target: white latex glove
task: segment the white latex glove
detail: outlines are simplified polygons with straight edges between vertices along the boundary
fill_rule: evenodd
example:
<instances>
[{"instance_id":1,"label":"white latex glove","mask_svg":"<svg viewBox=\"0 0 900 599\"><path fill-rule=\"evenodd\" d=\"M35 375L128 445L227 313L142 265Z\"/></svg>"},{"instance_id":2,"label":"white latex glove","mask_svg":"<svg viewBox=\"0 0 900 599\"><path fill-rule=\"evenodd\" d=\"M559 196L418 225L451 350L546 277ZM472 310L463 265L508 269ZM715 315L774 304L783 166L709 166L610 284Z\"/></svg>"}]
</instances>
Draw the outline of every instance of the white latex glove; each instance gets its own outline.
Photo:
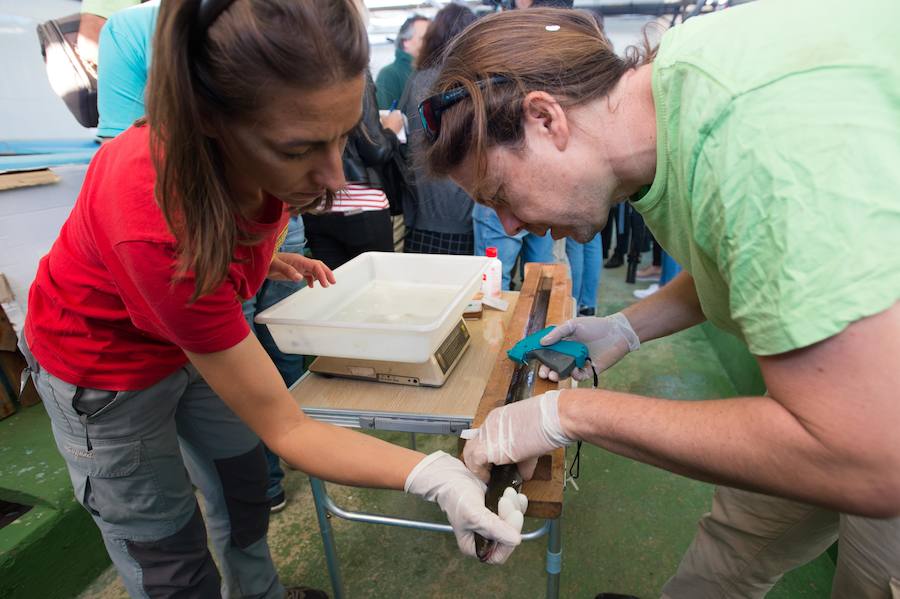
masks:
<instances>
[{"instance_id":1,"label":"white latex glove","mask_svg":"<svg viewBox=\"0 0 900 599\"><path fill-rule=\"evenodd\" d=\"M464 460L467 467L485 482L489 479L491 465L518 464L519 472L526 481L532 477L538 458L557 448L570 444L574 441L561 428L558 410L558 397L561 392L554 390L546 393L497 408L492 410L479 428L463 431L462 437L468 440L464 449Z\"/></svg>"},{"instance_id":2,"label":"white latex glove","mask_svg":"<svg viewBox=\"0 0 900 599\"><path fill-rule=\"evenodd\" d=\"M418 495L429 501L436 501L446 515L453 528L460 550L466 555L475 556L474 533L478 533L488 539L498 541L486 563L503 564L521 541L521 523L518 530L485 507L484 500L486 485L472 474L461 461L441 451L437 451L424 458L408 475L404 488L406 492Z\"/></svg>"},{"instance_id":3,"label":"white latex glove","mask_svg":"<svg viewBox=\"0 0 900 599\"><path fill-rule=\"evenodd\" d=\"M627 318L619 312L605 317L580 317L571 319L560 325L541 339L541 345L550 345L562 340L578 341L586 345L589 351L590 361L598 374L612 366L630 352L635 351L640 348L640 341ZM578 382L594 376L590 365L586 364L584 368L575 368L570 376ZM545 365L541 365L538 374L542 378L558 381L560 376Z\"/></svg>"}]
</instances>

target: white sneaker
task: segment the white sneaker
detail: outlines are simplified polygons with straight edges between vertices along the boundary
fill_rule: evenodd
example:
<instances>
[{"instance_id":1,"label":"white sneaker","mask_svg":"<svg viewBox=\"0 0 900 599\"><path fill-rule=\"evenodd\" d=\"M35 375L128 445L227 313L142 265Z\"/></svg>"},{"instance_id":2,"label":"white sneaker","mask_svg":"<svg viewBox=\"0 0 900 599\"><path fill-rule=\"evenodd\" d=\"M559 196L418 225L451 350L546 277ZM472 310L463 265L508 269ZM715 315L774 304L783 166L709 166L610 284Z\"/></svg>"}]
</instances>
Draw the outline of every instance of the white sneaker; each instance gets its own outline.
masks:
<instances>
[{"instance_id":1,"label":"white sneaker","mask_svg":"<svg viewBox=\"0 0 900 599\"><path fill-rule=\"evenodd\" d=\"M642 290L633 290L633 296L639 299L643 299L657 292L660 288L659 284L654 283L647 288Z\"/></svg>"}]
</instances>

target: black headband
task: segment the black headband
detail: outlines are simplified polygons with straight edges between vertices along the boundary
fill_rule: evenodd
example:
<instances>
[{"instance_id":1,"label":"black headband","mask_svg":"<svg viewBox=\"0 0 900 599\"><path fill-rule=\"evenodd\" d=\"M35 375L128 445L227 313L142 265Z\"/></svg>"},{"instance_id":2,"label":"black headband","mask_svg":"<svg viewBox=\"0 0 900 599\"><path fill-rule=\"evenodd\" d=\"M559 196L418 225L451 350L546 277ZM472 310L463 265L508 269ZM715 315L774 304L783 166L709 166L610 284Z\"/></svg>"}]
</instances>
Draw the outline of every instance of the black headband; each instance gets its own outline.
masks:
<instances>
[{"instance_id":1,"label":"black headband","mask_svg":"<svg viewBox=\"0 0 900 599\"><path fill-rule=\"evenodd\" d=\"M205 32L219 16L222 12L230 6L234 0L201 0L198 8L196 22L198 32Z\"/></svg>"}]
</instances>

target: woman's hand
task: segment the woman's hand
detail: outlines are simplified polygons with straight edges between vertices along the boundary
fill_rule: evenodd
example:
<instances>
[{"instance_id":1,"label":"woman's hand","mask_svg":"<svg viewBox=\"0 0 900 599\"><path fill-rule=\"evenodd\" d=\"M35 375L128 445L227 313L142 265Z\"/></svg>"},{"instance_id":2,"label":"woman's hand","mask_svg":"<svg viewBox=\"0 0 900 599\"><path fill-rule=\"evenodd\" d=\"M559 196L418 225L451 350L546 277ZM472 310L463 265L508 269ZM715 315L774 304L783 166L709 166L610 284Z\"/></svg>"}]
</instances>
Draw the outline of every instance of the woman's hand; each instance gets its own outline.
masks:
<instances>
[{"instance_id":1,"label":"woman's hand","mask_svg":"<svg viewBox=\"0 0 900 599\"><path fill-rule=\"evenodd\" d=\"M503 564L521 541L521 517L514 525L488 510L484 505L485 485L479 480L457 459L441 451L437 451L424 458L409 474L405 486L407 492L418 495L429 501L435 501L445 513L454 530L459 548L465 555L476 556L474 534L477 533L498 543L486 562L492 564Z\"/></svg>"},{"instance_id":2,"label":"woman's hand","mask_svg":"<svg viewBox=\"0 0 900 599\"><path fill-rule=\"evenodd\" d=\"M303 278L311 288L316 280L323 287L328 287L336 282L333 272L322 261L311 259L296 253L279 253L275 254L271 263L267 277L272 280L300 282Z\"/></svg>"}]
</instances>

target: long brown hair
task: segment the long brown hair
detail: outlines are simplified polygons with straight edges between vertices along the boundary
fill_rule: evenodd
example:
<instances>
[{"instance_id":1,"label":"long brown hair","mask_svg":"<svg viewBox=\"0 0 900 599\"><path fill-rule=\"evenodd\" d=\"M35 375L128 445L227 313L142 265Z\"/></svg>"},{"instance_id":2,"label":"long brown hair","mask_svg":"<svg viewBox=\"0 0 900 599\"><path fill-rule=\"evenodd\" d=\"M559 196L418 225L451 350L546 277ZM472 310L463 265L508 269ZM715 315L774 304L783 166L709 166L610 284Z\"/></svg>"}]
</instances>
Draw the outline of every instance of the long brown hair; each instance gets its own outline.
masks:
<instances>
[{"instance_id":1,"label":"long brown hair","mask_svg":"<svg viewBox=\"0 0 900 599\"><path fill-rule=\"evenodd\" d=\"M278 85L317 90L359 76L368 64L368 40L358 7L353 0L235 0L204 30L198 23L199 0L168 0L161 4L153 45L154 53L147 93L147 118L151 131L151 150L157 175L155 197L178 244L178 274L194 273L196 283L192 301L216 288L226 275L238 244L248 245L259 241L237 225L242 214L242 200L230 192L226 179L221 151L215 137L227 128L230 120L252 116L266 95L260 91Z\"/></svg>"},{"instance_id":2,"label":"long brown hair","mask_svg":"<svg viewBox=\"0 0 900 599\"><path fill-rule=\"evenodd\" d=\"M415 65L417 69L425 69L439 64L446 48L453 39L467 27L477 19L472 10L465 6L457 4L449 4L438 12L430 24L423 38L422 46L417 57Z\"/></svg>"},{"instance_id":3,"label":"long brown hair","mask_svg":"<svg viewBox=\"0 0 900 599\"><path fill-rule=\"evenodd\" d=\"M626 58L618 57L593 14L579 10L542 8L495 13L476 21L454 40L446 51L442 69L430 93L441 93L463 86L471 96L449 108L442 116L439 136L427 151L426 159L431 172L437 176L446 176L471 155L476 169L476 182L482 181L486 172L486 151L495 145L518 146L524 142L522 100L530 91L545 91L555 97L566 108L607 96L625 72L652 59L652 51L631 50ZM505 76L509 81L493 84L486 80L495 75Z\"/></svg>"}]
</instances>

